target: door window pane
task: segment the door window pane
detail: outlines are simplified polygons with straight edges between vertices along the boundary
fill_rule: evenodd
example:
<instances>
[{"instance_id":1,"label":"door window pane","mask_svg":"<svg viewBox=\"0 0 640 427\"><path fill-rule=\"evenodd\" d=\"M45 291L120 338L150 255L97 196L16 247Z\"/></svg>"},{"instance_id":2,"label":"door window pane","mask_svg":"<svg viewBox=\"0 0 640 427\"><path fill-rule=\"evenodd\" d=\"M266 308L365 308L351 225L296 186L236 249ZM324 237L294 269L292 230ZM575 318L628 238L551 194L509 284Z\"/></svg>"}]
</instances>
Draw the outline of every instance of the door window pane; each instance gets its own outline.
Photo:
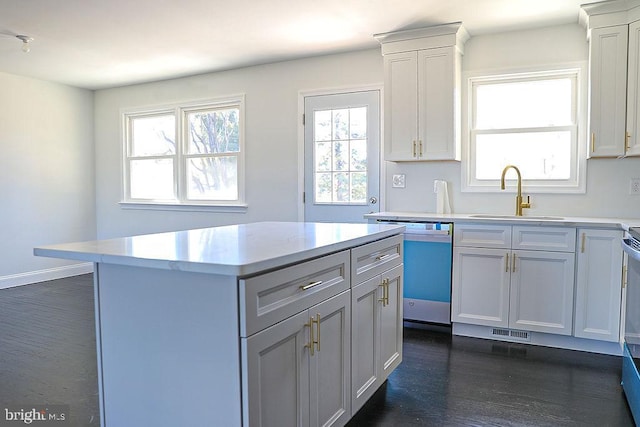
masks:
<instances>
[{"instance_id":1,"label":"door window pane","mask_svg":"<svg viewBox=\"0 0 640 427\"><path fill-rule=\"evenodd\" d=\"M331 203L333 199L332 196L333 192L332 185L332 173L315 173L315 199L316 203Z\"/></svg>"},{"instance_id":2,"label":"door window pane","mask_svg":"<svg viewBox=\"0 0 640 427\"><path fill-rule=\"evenodd\" d=\"M332 129L331 127L332 123L332 114L331 110L327 110L323 111L318 111L314 112L314 141L331 141Z\"/></svg>"},{"instance_id":3,"label":"door window pane","mask_svg":"<svg viewBox=\"0 0 640 427\"><path fill-rule=\"evenodd\" d=\"M314 111L314 198L314 202L318 204L367 204L367 107L355 107L332 110L320 110Z\"/></svg>"}]
</instances>

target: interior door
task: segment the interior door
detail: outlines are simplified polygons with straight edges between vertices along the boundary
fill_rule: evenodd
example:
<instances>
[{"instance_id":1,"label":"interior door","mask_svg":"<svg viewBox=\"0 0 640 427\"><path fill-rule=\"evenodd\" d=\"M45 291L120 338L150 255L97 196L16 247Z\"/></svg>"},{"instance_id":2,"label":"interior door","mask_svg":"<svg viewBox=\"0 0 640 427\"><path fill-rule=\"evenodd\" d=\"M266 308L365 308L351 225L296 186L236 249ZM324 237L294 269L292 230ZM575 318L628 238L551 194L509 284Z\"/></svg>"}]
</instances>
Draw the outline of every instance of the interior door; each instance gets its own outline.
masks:
<instances>
[{"instance_id":1,"label":"interior door","mask_svg":"<svg viewBox=\"0 0 640 427\"><path fill-rule=\"evenodd\" d=\"M304 168L305 172L304 219L310 222L366 222L362 215L379 211L380 137L380 92L377 90L305 97L305 156Z\"/></svg>"}]
</instances>

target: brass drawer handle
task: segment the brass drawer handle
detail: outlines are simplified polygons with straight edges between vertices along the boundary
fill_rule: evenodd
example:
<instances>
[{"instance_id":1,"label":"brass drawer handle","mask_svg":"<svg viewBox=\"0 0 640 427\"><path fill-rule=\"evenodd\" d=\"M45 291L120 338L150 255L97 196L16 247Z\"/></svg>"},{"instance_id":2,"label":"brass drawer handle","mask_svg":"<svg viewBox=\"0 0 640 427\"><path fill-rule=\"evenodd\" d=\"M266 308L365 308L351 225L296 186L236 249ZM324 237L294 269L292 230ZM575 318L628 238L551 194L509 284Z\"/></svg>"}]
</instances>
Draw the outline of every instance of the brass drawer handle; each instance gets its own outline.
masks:
<instances>
[{"instance_id":1,"label":"brass drawer handle","mask_svg":"<svg viewBox=\"0 0 640 427\"><path fill-rule=\"evenodd\" d=\"M324 282L320 280L321 281L318 281L312 282L306 285L302 285L298 288L301 290L307 290L314 287L322 284Z\"/></svg>"}]
</instances>

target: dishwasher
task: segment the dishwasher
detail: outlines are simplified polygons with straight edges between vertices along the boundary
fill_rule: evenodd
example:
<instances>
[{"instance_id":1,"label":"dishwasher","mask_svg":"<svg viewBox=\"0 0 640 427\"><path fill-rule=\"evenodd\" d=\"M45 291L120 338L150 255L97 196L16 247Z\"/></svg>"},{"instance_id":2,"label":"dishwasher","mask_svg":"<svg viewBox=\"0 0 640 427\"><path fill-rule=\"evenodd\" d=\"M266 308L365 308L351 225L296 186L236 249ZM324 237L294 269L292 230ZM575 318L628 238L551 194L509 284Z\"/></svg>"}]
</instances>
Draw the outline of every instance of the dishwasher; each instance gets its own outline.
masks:
<instances>
[{"instance_id":1,"label":"dishwasher","mask_svg":"<svg viewBox=\"0 0 640 427\"><path fill-rule=\"evenodd\" d=\"M403 316L405 320L450 325L451 321L451 283L452 261L452 240L453 224L437 222L413 222L389 220L376 220L377 223L395 224L405 226L403 246L404 252L404 269Z\"/></svg>"}]
</instances>

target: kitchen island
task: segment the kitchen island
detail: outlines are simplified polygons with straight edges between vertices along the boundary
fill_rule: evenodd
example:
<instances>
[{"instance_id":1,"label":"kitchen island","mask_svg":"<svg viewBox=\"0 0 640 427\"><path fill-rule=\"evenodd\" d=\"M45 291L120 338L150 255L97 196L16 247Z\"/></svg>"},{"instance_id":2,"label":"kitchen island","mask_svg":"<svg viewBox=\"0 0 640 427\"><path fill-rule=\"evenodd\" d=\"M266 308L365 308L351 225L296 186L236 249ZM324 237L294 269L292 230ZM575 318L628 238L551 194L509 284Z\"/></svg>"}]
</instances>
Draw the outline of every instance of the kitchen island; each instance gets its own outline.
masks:
<instances>
[{"instance_id":1,"label":"kitchen island","mask_svg":"<svg viewBox=\"0 0 640 427\"><path fill-rule=\"evenodd\" d=\"M155 426L344 425L381 384L402 359L402 227L369 224L290 223L264 222L49 246L34 249L36 255L95 262L94 280L101 426L151 425Z\"/></svg>"}]
</instances>

